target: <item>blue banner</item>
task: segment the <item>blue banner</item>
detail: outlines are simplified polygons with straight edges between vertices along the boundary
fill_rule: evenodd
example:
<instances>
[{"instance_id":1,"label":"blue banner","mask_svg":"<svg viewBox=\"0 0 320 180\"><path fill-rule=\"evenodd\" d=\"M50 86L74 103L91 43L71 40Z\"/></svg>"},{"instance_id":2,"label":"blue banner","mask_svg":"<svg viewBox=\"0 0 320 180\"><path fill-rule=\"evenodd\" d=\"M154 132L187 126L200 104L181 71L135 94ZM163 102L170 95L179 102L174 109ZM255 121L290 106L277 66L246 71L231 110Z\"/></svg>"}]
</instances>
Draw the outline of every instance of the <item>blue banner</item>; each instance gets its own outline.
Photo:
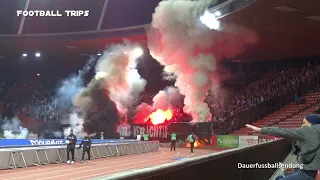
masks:
<instances>
[{"instance_id":1,"label":"blue banner","mask_svg":"<svg viewBox=\"0 0 320 180\"><path fill-rule=\"evenodd\" d=\"M64 145L66 140L64 139L0 139L0 147L4 147L23 146L30 146L49 145ZM107 140L93 139L92 142L93 144L102 143L119 143L132 142L136 142L136 140L121 140L117 139L113 140ZM78 140L76 144L80 144L82 140Z\"/></svg>"}]
</instances>

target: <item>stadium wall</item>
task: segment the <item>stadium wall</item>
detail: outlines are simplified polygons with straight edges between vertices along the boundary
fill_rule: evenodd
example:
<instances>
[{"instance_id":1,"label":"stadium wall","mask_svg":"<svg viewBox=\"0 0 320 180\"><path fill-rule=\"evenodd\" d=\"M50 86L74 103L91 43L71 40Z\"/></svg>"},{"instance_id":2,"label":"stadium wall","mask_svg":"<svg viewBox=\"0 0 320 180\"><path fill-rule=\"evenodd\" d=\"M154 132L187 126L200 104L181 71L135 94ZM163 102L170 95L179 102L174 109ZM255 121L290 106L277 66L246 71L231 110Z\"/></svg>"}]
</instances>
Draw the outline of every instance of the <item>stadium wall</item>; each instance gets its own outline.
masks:
<instances>
[{"instance_id":1,"label":"stadium wall","mask_svg":"<svg viewBox=\"0 0 320 180\"><path fill-rule=\"evenodd\" d=\"M282 139L280 140L267 142L251 146L227 150L204 156L194 158L180 162L175 162L159 166L155 168L150 168L138 170L130 171L123 173L116 174L106 177L96 178L95 180L111 179L124 180L138 179L143 180L178 179L176 180L193 179L211 179L236 179L257 180L255 179L267 180L271 177L277 168L278 167L264 168L239 168L239 164L261 164L274 166L283 161L291 150L291 142L287 140Z\"/></svg>"}]
</instances>

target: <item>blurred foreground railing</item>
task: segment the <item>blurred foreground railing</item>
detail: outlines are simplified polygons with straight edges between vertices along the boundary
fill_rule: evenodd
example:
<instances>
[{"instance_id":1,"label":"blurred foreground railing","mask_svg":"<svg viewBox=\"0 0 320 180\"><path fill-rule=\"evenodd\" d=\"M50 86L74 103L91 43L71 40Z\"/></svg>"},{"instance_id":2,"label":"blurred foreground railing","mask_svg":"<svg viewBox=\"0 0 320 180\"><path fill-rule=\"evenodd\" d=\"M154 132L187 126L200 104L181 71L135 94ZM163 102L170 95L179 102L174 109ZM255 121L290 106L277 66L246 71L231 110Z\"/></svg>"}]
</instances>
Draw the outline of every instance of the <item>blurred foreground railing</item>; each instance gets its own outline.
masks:
<instances>
[{"instance_id":1,"label":"blurred foreground railing","mask_svg":"<svg viewBox=\"0 0 320 180\"><path fill-rule=\"evenodd\" d=\"M238 163L247 164L253 164L257 163L261 164L282 162L291 150L291 143L286 140L278 140L243 148L232 149L209 155L199 157L188 160L166 164L154 168L150 168L135 170L104 177L97 178L96 180L109 180L113 179L120 180L204 180L208 179L227 180L234 180L243 179L248 180L253 179L266 180L271 177L276 169L259 169L255 168L251 169L244 169L238 168Z\"/></svg>"}]
</instances>

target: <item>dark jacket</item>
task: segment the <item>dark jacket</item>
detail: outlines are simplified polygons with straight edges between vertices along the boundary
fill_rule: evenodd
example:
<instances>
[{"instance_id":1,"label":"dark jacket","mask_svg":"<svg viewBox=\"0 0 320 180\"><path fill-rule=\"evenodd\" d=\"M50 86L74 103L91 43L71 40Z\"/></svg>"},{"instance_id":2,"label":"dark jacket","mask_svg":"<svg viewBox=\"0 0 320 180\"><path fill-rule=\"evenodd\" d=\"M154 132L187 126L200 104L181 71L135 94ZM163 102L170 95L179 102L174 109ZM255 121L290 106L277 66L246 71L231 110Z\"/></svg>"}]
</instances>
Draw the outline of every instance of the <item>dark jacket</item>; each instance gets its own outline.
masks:
<instances>
[{"instance_id":1,"label":"dark jacket","mask_svg":"<svg viewBox=\"0 0 320 180\"><path fill-rule=\"evenodd\" d=\"M311 151L317 149L315 148L319 147L320 141L320 125L313 125L315 126L307 127L303 127L295 129L291 129L272 127L263 127L261 130L263 134L282 137L287 138L295 139L298 140L299 148L300 146L300 151L297 156L303 156L301 155L306 154ZM315 155L313 160L308 164L304 164L303 167L304 170L312 170L317 171L320 167L320 148L313 154Z\"/></svg>"},{"instance_id":2,"label":"dark jacket","mask_svg":"<svg viewBox=\"0 0 320 180\"><path fill-rule=\"evenodd\" d=\"M83 149L86 150L90 149L92 142L93 141L89 138L86 138L86 136L82 141L80 145L80 149L81 148L83 144Z\"/></svg>"},{"instance_id":3,"label":"dark jacket","mask_svg":"<svg viewBox=\"0 0 320 180\"><path fill-rule=\"evenodd\" d=\"M77 141L77 139L75 135L68 135L66 139L69 140L69 145L68 143L67 148L69 148L74 149L76 145Z\"/></svg>"}]
</instances>

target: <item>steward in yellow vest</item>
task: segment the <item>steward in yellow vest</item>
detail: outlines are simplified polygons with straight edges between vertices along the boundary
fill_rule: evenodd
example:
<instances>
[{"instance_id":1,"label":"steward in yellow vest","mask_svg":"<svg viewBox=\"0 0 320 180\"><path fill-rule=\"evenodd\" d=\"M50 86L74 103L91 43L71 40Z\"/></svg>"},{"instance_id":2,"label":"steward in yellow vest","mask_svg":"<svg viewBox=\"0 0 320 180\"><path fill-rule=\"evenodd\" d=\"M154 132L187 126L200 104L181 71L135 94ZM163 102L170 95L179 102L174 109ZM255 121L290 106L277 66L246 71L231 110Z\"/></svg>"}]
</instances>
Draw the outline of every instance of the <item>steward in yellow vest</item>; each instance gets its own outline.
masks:
<instances>
[{"instance_id":1,"label":"steward in yellow vest","mask_svg":"<svg viewBox=\"0 0 320 180\"><path fill-rule=\"evenodd\" d=\"M194 149L195 137L193 132L191 132L191 133L188 137L188 139L190 143L190 147L191 153L194 153L193 150Z\"/></svg>"},{"instance_id":2,"label":"steward in yellow vest","mask_svg":"<svg viewBox=\"0 0 320 180\"><path fill-rule=\"evenodd\" d=\"M173 148L174 150L175 152L176 150L176 145L177 139L177 135L174 131L171 135L171 152Z\"/></svg>"},{"instance_id":3,"label":"steward in yellow vest","mask_svg":"<svg viewBox=\"0 0 320 180\"><path fill-rule=\"evenodd\" d=\"M144 141L148 141L149 139L149 135L148 134L144 134L143 137Z\"/></svg>"}]
</instances>

